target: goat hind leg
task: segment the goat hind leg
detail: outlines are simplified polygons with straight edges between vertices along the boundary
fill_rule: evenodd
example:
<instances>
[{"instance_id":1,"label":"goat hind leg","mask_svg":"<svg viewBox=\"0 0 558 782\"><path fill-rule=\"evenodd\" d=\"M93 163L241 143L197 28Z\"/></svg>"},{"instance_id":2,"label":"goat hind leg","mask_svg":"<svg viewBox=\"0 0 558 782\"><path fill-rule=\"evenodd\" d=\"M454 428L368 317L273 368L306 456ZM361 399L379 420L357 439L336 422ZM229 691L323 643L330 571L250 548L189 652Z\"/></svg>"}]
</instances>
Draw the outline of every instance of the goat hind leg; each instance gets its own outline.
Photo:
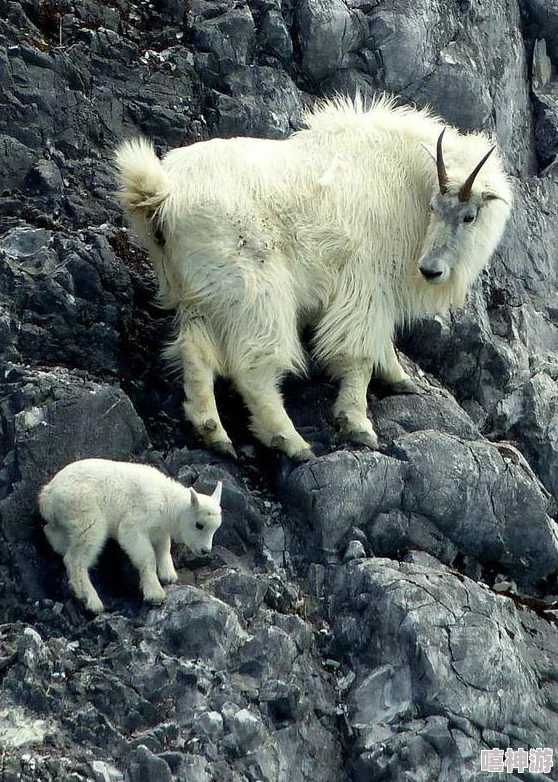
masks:
<instances>
[{"instance_id":1,"label":"goat hind leg","mask_svg":"<svg viewBox=\"0 0 558 782\"><path fill-rule=\"evenodd\" d=\"M217 409L214 391L214 383L217 366L215 346L203 327L196 325L197 321L193 321L181 332L173 350L178 352L183 368L183 383L186 400L183 405L186 417L192 424L207 446L216 452L236 459L236 453L229 437L221 422Z\"/></svg>"},{"instance_id":2,"label":"goat hind leg","mask_svg":"<svg viewBox=\"0 0 558 782\"><path fill-rule=\"evenodd\" d=\"M84 603L87 610L95 614L99 614L103 612L104 608L103 604L97 592L90 579L89 572L89 568L93 565L98 553L98 547L85 547L72 541L64 557L64 562L67 572L70 585L76 596L80 600Z\"/></svg>"}]
</instances>

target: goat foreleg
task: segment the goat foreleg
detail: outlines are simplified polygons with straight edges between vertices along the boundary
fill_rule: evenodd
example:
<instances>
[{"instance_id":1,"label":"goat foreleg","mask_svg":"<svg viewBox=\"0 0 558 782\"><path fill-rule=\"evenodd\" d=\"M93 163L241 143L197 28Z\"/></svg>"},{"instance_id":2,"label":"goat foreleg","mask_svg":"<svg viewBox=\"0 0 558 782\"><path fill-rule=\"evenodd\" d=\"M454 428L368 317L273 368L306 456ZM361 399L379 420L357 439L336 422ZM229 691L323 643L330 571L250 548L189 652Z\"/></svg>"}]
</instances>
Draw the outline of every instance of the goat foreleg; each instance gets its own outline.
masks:
<instances>
[{"instance_id":1,"label":"goat foreleg","mask_svg":"<svg viewBox=\"0 0 558 782\"><path fill-rule=\"evenodd\" d=\"M160 604L165 600L166 596L157 576L157 564L156 555L152 544L146 535L142 533L143 522L141 518L129 520L127 524L121 524L118 533L118 541L121 546L140 573L140 583L145 601L155 604Z\"/></svg>"},{"instance_id":2,"label":"goat foreleg","mask_svg":"<svg viewBox=\"0 0 558 782\"><path fill-rule=\"evenodd\" d=\"M420 393L420 388L411 378L403 368L400 363L394 346L391 343L389 348L386 352L386 363L378 368L377 374L380 380L387 386L389 391L394 394L407 394Z\"/></svg>"},{"instance_id":3,"label":"goat foreleg","mask_svg":"<svg viewBox=\"0 0 558 782\"><path fill-rule=\"evenodd\" d=\"M256 437L267 446L273 449L281 451L295 461L302 462L313 458L313 453L309 445L296 430L285 409L282 397L278 387L280 372L271 368L260 365L257 369L250 371L245 371L239 376L234 378L235 383L244 400L251 414L251 428Z\"/></svg>"},{"instance_id":4,"label":"goat foreleg","mask_svg":"<svg viewBox=\"0 0 558 782\"><path fill-rule=\"evenodd\" d=\"M333 413L336 424L343 439L375 450L378 446L378 440L372 424L367 415L367 390L372 371L372 362L361 359L345 359L341 363L336 362L335 366L330 365L328 368L333 377L337 378L340 384L338 396L333 407Z\"/></svg>"}]
</instances>

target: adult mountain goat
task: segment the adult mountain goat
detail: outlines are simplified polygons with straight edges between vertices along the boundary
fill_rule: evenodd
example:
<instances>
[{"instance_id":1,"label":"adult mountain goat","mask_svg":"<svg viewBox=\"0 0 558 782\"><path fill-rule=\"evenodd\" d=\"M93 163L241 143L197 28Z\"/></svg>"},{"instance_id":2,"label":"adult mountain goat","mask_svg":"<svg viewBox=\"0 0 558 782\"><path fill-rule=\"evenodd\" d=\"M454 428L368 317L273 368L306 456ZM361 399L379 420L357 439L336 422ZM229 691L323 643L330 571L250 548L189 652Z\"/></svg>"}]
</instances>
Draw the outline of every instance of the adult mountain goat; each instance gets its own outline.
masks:
<instances>
[{"instance_id":1,"label":"adult mountain goat","mask_svg":"<svg viewBox=\"0 0 558 782\"><path fill-rule=\"evenodd\" d=\"M127 141L116 152L121 198L154 262L163 305L177 310L180 331L168 354L183 363L186 415L207 444L218 451L235 454L217 411L213 388L215 375L231 377L250 411L253 432L263 443L301 461L313 456L309 446L295 429L284 408L278 384L286 372L304 372L305 360L298 332L305 325L313 326L312 354L341 385L333 413L343 437L374 449L378 442L367 412L367 387L373 371L399 391L412 384L399 363L392 343L396 327L464 303L468 286L488 262L501 237L510 212L512 193L499 156L483 133L461 134L427 111L395 106L393 98L381 97L367 111L360 100L339 99L321 103L306 116L307 128L282 141L250 138L214 139L171 151L160 161L146 139Z\"/></svg>"}]
</instances>

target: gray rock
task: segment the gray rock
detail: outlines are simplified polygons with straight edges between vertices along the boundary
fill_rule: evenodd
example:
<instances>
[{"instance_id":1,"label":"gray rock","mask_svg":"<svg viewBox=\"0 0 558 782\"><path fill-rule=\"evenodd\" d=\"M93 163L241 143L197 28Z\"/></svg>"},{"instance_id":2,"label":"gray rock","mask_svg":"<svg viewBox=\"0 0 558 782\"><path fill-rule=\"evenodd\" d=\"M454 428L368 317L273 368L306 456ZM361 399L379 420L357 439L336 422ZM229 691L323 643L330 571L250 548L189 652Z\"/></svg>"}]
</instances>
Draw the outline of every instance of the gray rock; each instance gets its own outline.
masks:
<instances>
[{"instance_id":1,"label":"gray rock","mask_svg":"<svg viewBox=\"0 0 558 782\"><path fill-rule=\"evenodd\" d=\"M556 382L545 373L539 372L527 381L520 394L513 401L519 406L520 416L517 415L517 410L513 410L513 419L510 415L510 432L517 433L526 454L544 483L556 497L558 486L558 440L556 434L556 427L558 412L556 405ZM504 401L499 409L505 414L509 414Z\"/></svg>"},{"instance_id":2,"label":"gray rock","mask_svg":"<svg viewBox=\"0 0 558 782\"><path fill-rule=\"evenodd\" d=\"M408 463L402 508L427 517L462 551L486 563L498 563L511 571L513 576L524 581L534 582L554 572L558 565L558 527L548 515L548 499L521 466L505 461L495 447L487 443L459 441L448 435L436 432L420 432L401 438L396 444L397 453Z\"/></svg>"},{"instance_id":3,"label":"gray rock","mask_svg":"<svg viewBox=\"0 0 558 782\"><path fill-rule=\"evenodd\" d=\"M253 751L261 745L265 737L266 731L260 716L253 713L246 708L238 711L232 719L231 724L232 735L239 753L243 755Z\"/></svg>"},{"instance_id":4,"label":"gray rock","mask_svg":"<svg viewBox=\"0 0 558 782\"><path fill-rule=\"evenodd\" d=\"M29 183L39 191L47 195L58 196L63 192L64 185L61 173L55 161L46 159L47 160L39 160L31 169L28 176Z\"/></svg>"},{"instance_id":5,"label":"gray rock","mask_svg":"<svg viewBox=\"0 0 558 782\"><path fill-rule=\"evenodd\" d=\"M2 134L0 137L0 174L2 178L2 190L19 189L23 187L27 175L36 159L35 153L21 142L9 135Z\"/></svg>"},{"instance_id":6,"label":"gray rock","mask_svg":"<svg viewBox=\"0 0 558 782\"><path fill-rule=\"evenodd\" d=\"M223 723L223 719L220 713L216 711L205 711L196 718L195 729L198 734L213 741L219 740L223 734L224 728Z\"/></svg>"},{"instance_id":7,"label":"gray rock","mask_svg":"<svg viewBox=\"0 0 558 782\"><path fill-rule=\"evenodd\" d=\"M459 404L446 392L433 386L428 386L424 385L420 393L384 396L381 400L371 402L371 410L380 439L388 443L407 432L419 431L425 428L431 428L466 439L477 439L479 432L477 427Z\"/></svg>"},{"instance_id":8,"label":"gray rock","mask_svg":"<svg viewBox=\"0 0 558 782\"><path fill-rule=\"evenodd\" d=\"M545 40L549 55L555 59L558 55L558 5L556 0L547 0L521 0L520 5L525 17L526 27L528 34L534 38Z\"/></svg>"},{"instance_id":9,"label":"gray rock","mask_svg":"<svg viewBox=\"0 0 558 782\"><path fill-rule=\"evenodd\" d=\"M459 547L441 530L428 518L417 513L394 510L387 513L380 513L371 520L365 527L370 546L376 556L397 558L406 550L417 548L434 556L440 561L449 565L453 564L459 552Z\"/></svg>"},{"instance_id":10,"label":"gray rock","mask_svg":"<svg viewBox=\"0 0 558 782\"><path fill-rule=\"evenodd\" d=\"M161 758L157 757L144 746L139 746L131 759L129 769L130 779L134 782L172 782L173 777L170 769L167 763Z\"/></svg>"},{"instance_id":11,"label":"gray rock","mask_svg":"<svg viewBox=\"0 0 558 782\"><path fill-rule=\"evenodd\" d=\"M281 490L289 505L296 509L309 529L305 530L306 544L316 548L319 556L334 554L341 540L351 526L361 527L377 514L396 508L400 504L403 487L403 468L399 461L378 453L338 451L332 454L307 463L291 471L282 484Z\"/></svg>"},{"instance_id":12,"label":"gray rock","mask_svg":"<svg viewBox=\"0 0 558 782\"><path fill-rule=\"evenodd\" d=\"M533 87L543 87L551 80L552 72L552 63L547 53L546 42L544 38L536 40L533 49L533 53L532 68L533 74L532 78L533 82Z\"/></svg>"},{"instance_id":13,"label":"gray rock","mask_svg":"<svg viewBox=\"0 0 558 782\"><path fill-rule=\"evenodd\" d=\"M21 663L32 673L40 669L44 669L48 672L52 665L49 665L49 657L47 649L40 636L32 627L25 627L18 649L18 656Z\"/></svg>"},{"instance_id":14,"label":"gray rock","mask_svg":"<svg viewBox=\"0 0 558 782\"><path fill-rule=\"evenodd\" d=\"M372 50L378 67L376 78L387 91L399 93L410 85L421 84L428 75L436 71L436 65L442 49L451 39L457 23L457 16L454 7L440 18L434 6L426 0L422 0L418 3L395 2L388 5L379 4L370 12L370 39L367 47ZM423 34L427 28L433 33L430 37Z\"/></svg>"},{"instance_id":15,"label":"gray rock","mask_svg":"<svg viewBox=\"0 0 558 782\"><path fill-rule=\"evenodd\" d=\"M96 782L120 782L124 780L123 774L116 768L102 761L94 760L90 764L93 775Z\"/></svg>"},{"instance_id":16,"label":"gray rock","mask_svg":"<svg viewBox=\"0 0 558 782\"><path fill-rule=\"evenodd\" d=\"M264 15L260 28L260 44L264 50L285 65L288 66L293 54L293 47L292 40L284 20L280 13L270 8Z\"/></svg>"},{"instance_id":17,"label":"gray rock","mask_svg":"<svg viewBox=\"0 0 558 782\"><path fill-rule=\"evenodd\" d=\"M228 571L212 581L212 590L215 595L225 602L232 606L246 619L250 619L255 616L265 599L269 589L269 582L264 578L232 571Z\"/></svg>"},{"instance_id":18,"label":"gray rock","mask_svg":"<svg viewBox=\"0 0 558 782\"><path fill-rule=\"evenodd\" d=\"M215 14L212 9L209 14L204 13L210 6L204 1L191 3L191 24L194 44L199 51L212 53L212 60L218 69L219 76L225 75L238 66L248 65L251 61L255 45L256 31L250 9L242 2L237 4L231 0L222 4L221 13Z\"/></svg>"},{"instance_id":19,"label":"gray rock","mask_svg":"<svg viewBox=\"0 0 558 782\"><path fill-rule=\"evenodd\" d=\"M218 131L220 136L227 137L238 135L249 135L259 137L265 135L274 138L284 137L302 126L302 109L299 91L288 74L266 66L254 66L234 68L224 79L229 94L218 95L217 106L219 112Z\"/></svg>"},{"instance_id":20,"label":"gray rock","mask_svg":"<svg viewBox=\"0 0 558 782\"><path fill-rule=\"evenodd\" d=\"M359 9L348 5L340 0L303 0L296 8L296 17L300 44L302 52L302 68L306 76L316 85L323 81L337 71L347 65L350 54L362 46L367 36L367 19Z\"/></svg>"},{"instance_id":21,"label":"gray rock","mask_svg":"<svg viewBox=\"0 0 558 782\"><path fill-rule=\"evenodd\" d=\"M343 538L353 526L365 531L373 551L391 556L416 545L451 565L459 552L485 564L498 564L524 583L534 583L555 571L558 566L558 530L549 513L552 509L548 497L529 470L519 462L506 461L490 443L465 441L439 431L419 431L396 440L392 456L341 451L292 470L284 481L283 490L290 503L310 527L310 540L316 549L314 556L330 558L339 551Z\"/></svg>"},{"instance_id":22,"label":"gray rock","mask_svg":"<svg viewBox=\"0 0 558 782\"><path fill-rule=\"evenodd\" d=\"M343 556L343 561L347 562L355 559L364 558L366 555L365 549L361 541L357 540L351 540L348 545Z\"/></svg>"},{"instance_id":23,"label":"gray rock","mask_svg":"<svg viewBox=\"0 0 558 782\"><path fill-rule=\"evenodd\" d=\"M157 628L156 636L160 638L163 651L168 654L199 658L221 667L228 655L240 645L245 637L233 610L219 600L209 597L204 591L191 587L181 587L169 589L167 600L160 609L153 609L148 618L146 627Z\"/></svg>"},{"instance_id":24,"label":"gray rock","mask_svg":"<svg viewBox=\"0 0 558 782\"><path fill-rule=\"evenodd\" d=\"M118 322L130 309L129 287L130 277L125 267L117 262L108 240L99 232L90 232L72 238L40 228L17 227L9 231L0 240L0 255L4 260L0 274L0 299L15 308L21 327L11 334L14 340L13 348L28 358L53 363L63 363L95 371L116 369L118 361Z\"/></svg>"},{"instance_id":25,"label":"gray rock","mask_svg":"<svg viewBox=\"0 0 558 782\"><path fill-rule=\"evenodd\" d=\"M555 82L545 86L534 87L535 123L535 137L536 149L539 160L540 168L543 169L551 165L556 160L556 151L558 147L558 90Z\"/></svg>"},{"instance_id":26,"label":"gray rock","mask_svg":"<svg viewBox=\"0 0 558 782\"><path fill-rule=\"evenodd\" d=\"M475 779L483 743L477 725L499 733L498 747L506 735L512 745L544 746L557 726L557 713L547 700L551 689L541 692L537 683L536 661L547 654L547 642L554 633L553 628L547 638L530 635L531 620L523 621L526 612L518 613L509 598L502 598L445 569L379 560L351 562L340 570L333 591L331 610L336 641L344 657L357 674L348 699L348 722L356 734L356 778L361 779L367 773L376 778L385 771L395 776L425 767L429 779L442 774L442 757L447 778Z\"/></svg>"},{"instance_id":27,"label":"gray rock","mask_svg":"<svg viewBox=\"0 0 558 782\"><path fill-rule=\"evenodd\" d=\"M211 778L209 768L210 764L206 759L195 755L186 755L182 767L182 774L177 778L186 782L210 782Z\"/></svg>"}]
</instances>

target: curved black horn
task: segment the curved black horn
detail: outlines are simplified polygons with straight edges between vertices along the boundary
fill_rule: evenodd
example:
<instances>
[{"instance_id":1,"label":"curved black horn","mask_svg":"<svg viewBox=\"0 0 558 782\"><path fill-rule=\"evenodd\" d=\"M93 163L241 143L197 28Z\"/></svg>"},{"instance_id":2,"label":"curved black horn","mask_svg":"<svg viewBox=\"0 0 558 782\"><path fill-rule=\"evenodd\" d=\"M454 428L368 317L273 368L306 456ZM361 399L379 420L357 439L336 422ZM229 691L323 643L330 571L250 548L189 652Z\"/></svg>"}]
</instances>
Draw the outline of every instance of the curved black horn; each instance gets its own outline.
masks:
<instances>
[{"instance_id":1,"label":"curved black horn","mask_svg":"<svg viewBox=\"0 0 558 782\"><path fill-rule=\"evenodd\" d=\"M458 198L460 202L466 202L470 199L473 183L478 173L496 147L494 145L473 170L464 183L458 194Z\"/></svg>"},{"instance_id":2,"label":"curved black horn","mask_svg":"<svg viewBox=\"0 0 558 782\"><path fill-rule=\"evenodd\" d=\"M445 131L444 127L438 138L436 152L436 157L438 180L441 195L447 193L447 188L449 181L443 158L442 147L442 141Z\"/></svg>"}]
</instances>

